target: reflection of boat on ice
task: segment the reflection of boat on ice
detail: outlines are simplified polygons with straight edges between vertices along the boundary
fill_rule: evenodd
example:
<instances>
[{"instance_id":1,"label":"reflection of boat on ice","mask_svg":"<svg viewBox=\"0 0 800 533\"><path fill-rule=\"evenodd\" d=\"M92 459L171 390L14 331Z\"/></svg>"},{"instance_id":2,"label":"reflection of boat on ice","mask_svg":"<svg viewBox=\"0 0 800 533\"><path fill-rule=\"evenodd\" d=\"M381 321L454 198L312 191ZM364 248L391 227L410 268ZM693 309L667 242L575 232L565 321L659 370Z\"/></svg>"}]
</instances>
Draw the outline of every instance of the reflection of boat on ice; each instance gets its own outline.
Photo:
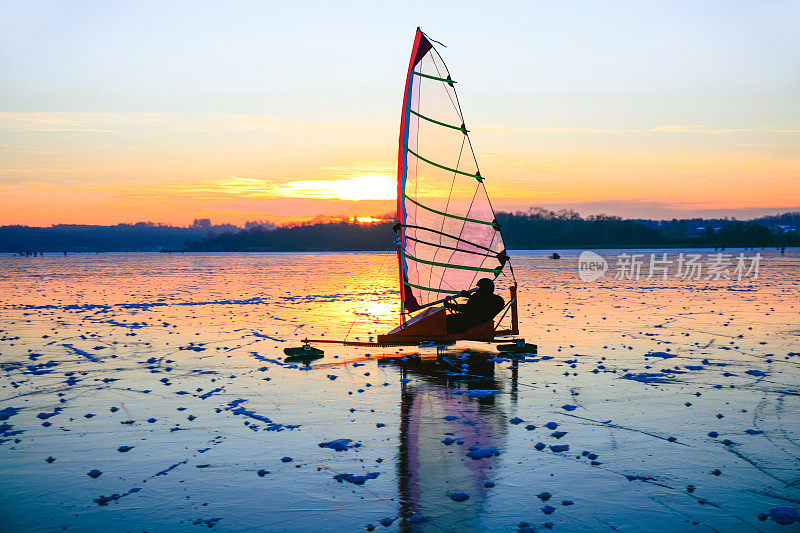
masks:
<instances>
[{"instance_id":1,"label":"reflection of boat on ice","mask_svg":"<svg viewBox=\"0 0 800 533\"><path fill-rule=\"evenodd\" d=\"M397 181L397 221L395 225L399 276L401 324L393 330L377 337L377 342L359 342L325 339L304 339L305 344L333 343L351 346L391 346L416 345L425 342L447 343L462 340L489 342L519 334L518 317L517 284L501 231L484 184L451 76L438 51L422 31L417 28L405 85L399 139ZM509 288L509 300L500 312L482 323L467 325L465 331L448 329L446 302L475 291L476 280L485 277L500 281ZM519 338L513 344L527 351L536 349ZM500 326L507 317L511 325Z\"/></svg>"},{"instance_id":2,"label":"reflection of boat on ice","mask_svg":"<svg viewBox=\"0 0 800 533\"><path fill-rule=\"evenodd\" d=\"M400 504L400 530L411 532L438 531L479 531L487 495L493 485L492 475L497 471L499 456L490 452L485 458L473 459L466 455L471 446L486 450L502 450L506 437L506 414L489 391L501 391L504 387L494 376L494 363L482 354L464 352L459 355L439 355L435 357L386 358L379 362L399 365L404 378L410 375L419 379L403 380L401 391L400 434L397 462L398 468L398 489ZM468 494L469 498L455 505L449 495L459 492ZM513 380L511 386L513 391L516 384Z\"/></svg>"}]
</instances>

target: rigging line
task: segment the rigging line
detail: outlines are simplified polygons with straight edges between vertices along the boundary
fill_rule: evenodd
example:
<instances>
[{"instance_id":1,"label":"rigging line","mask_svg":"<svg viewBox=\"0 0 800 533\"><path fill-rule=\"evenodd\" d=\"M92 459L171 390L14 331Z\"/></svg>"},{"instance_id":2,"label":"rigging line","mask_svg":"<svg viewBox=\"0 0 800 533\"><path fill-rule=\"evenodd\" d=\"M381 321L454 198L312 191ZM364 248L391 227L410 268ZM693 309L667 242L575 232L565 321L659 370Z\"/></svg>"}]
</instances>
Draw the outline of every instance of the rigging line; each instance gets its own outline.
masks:
<instances>
[{"instance_id":1,"label":"rigging line","mask_svg":"<svg viewBox=\"0 0 800 533\"><path fill-rule=\"evenodd\" d=\"M457 94L454 86L451 86L453 93L456 97L455 101L453 100L453 96L450 95L450 91L445 87L445 91L453 106L458 115L461 119L462 124L464 124L463 116L461 112L460 105L458 101ZM434 46L432 49L435 52L446 72L447 76L451 76L451 74L445 63L443 59ZM442 74L435 60L432 59L433 65L439 75L442 76Z\"/></svg>"},{"instance_id":2,"label":"rigging line","mask_svg":"<svg viewBox=\"0 0 800 533\"><path fill-rule=\"evenodd\" d=\"M454 87L453 88L453 96L455 97L455 101L454 106L456 106L457 111L462 121L462 124L465 124L466 122L461 111L460 101ZM465 132L473 157L476 166L477 172L480 176L480 170L475 153L474 148L469 137ZM434 47L434 49L442 62L447 72L450 76L449 69L447 69L446 64ZM449 90L448 95L449 97ZM451 100L452 103L452 97Z\"/></svg>"},{"instance_id":3,"label":"rigging line","mask_svg":"<svg viewBox=\"0 0 800 533\"><path fill-rule=\"evenodd\" d=\"M445 90L460 119L461 119L462 125L466 124L461 108L457 93L454 86L451 86L453 93L452 97L446 87ZM464 134L467 138L476 169L476 177L481 176L480 170L471 140L464 126ZM432 48L436 53L444 68L447 73L447 77L451 75L443 59L439 53L435 48ZM437 72L440 76L442 75L435 61L432 61ZM453 101L453 96L455 96L455 101ZM482 176L478 181L482 181Z\"/></svg>"},{"instance_id":4,"label":"rigging line","mask_svg":"<svg viewBox=\"0 0 800 533\"><path fill-rule=\"evenodd\" d=\"M502 232L502 227L497 220L497 215L487 191L484 183L481 179L480 186L483 186L485 196L489 205L495 223L494 227L499 234L505 249L505 241ZM470 145L470 149L476 164L477 172L480 172L474 150L468 135L465 135ZM517 282L511 263L510 258L506 261L508 262L511 275L516 286Z\"/></svg>"},{"instance_id":5,"label":"rigging line","mask_svg":"<svg viewBox=\"0 0 800 533\"><path fill-rule=\"evenodd\" d=\"M367 293L371 293L373 287L385 264L386 260L388 256L396 253L395 251L389 250L384 256L383 260L379 269L369 286L368 285ZM346 341L355 323L359 317L359 313L363 310L366 305L366 301L364 301L361 306L355 314L355 318L348 329L345 335L344 340Z\"/></svg>"},{"instance_id":6,"label":"rigging line","mask_svg":"<svg viewBox=\"0 0 800 533\"><path fill-rule=\"evenodd\" d=\"M496 222L495 230L496 229L500 235L500 236L503 241L504 249L505 247L505 241L503 237L502 230L502 225L497 220L497 216L490 198L486 189L485 185L482 181L480 184L484 189L484 195L485 195L491 211L494 217L494 221Z\"/></svg>"},{"instance_id":7,"label":"rigging line","mask_svg":"<svg viewBox=\"0 0 800 533\"><path fill-rule=\"evenodd\" d=\"M463 242L469 245L491 252L495 255L499 253L492 249L483 245L477 244L463 238L452 235L444 232L440 232L436 230L415 225L411 225L401 224L403 226L438 234L439 233L446 237Z\"/></svg>"},{"instance_id":8,"label":"rigging line","mask_svg":"<svg viewBox=\"0 0 800 533\"><path fill-rule=\"evenodd\" d=\"M427 34L421 30L420 29L420 33L422 33L428 40L436 43L446 48L448 46L443 43L432 38Z\"/></svg>"},{"instance_id":9,"label":"rigging line","mask_svg":"<svg viewBox=\"0 0 800 533\"><path fill-rule=\"evenodd\" d=\"M453 172L453 175L446 205L444 211L448 212L450 203L452 198L452 194L457 174ZM444 224L447 217L442 217L440 229L439 240L439 244L441 245L442 233L444 228ZM456 165L456 168L458 168L463 150L464 145L464 141L462 137L462 143ZM437 250L434 254L433 260L436 260L439 250ZM463 231L464 224L462 221L462 233ZM452 255L454 254L450 254L450 257L448 257L448 262ZM430 285L430 278L428 281Z\"/></svg>"},{"instance_id":10,"label":"rigging line","mask_svg":"<svg viewBox=\"0 0 800 533\"><path fill-rule=\"evenodd\" d=\"M511 299L507 305L506 305L502 314L495 327L496 330L500 325L507 314L511 307L514 303L516 299Z\"/></svg>"},{"instance_id":11,"label":"rigging line","mask_svg":"<svg viewBox=\"0 0 800 533\"><path fill-rule=\"evenodd\" d=\"M476 155L475 154L474 148L468 135L469 134L465 134L466 137L470 147L470 151L472 154L475 165L477 170L477 174L480 175L480 170Z\"/></svg>"},{"instance_id":12,"label":"rigging line","mask_svg":"<svg viewBox=\"0 0 800 533\"><path fill-rule=\"evenodd\" d=\"M462 124L467 123L464 119L457 93L453 85L453 96L455 96L455 103L449 91L445 88L445 90L458 115L461 119ZM480 175L480 170L471 140L466 132L465 132L476 167L477 171L477 175ZM447 67L445 62L434 46L432 49L436 53L449 77L451 75ZM438 66L434 60L433 63L437 72L441 76Z\"/></svg>"},{"instance_id":13,"label":"rigging line","mask_svg":"<svg viewBox=\"0 0 800 533\"><path fill-rule=\"evenodd\" d=\"M474 205L477 194L478 189L476 186L476 188L471 201L470 204L470 210L473 205ZM462 234L463 234L465 228L465 224L462 224L462 226L458 236L460 240ZM466 214L468 215L469 213L469 209Z\"/></svg>"},{"instance_id":14,"label":"rigging line","mask_svg":"<svg viewBox=\"0 0 800 533\"><path fill-rule=\"evenodd\" d=\"M481 185L484 187L484 193L492 213L496 222L497 216L487 191L486 190L483 180L480 180ZM470 138L468 134L465 134L470 147L470 150L473 156L477 171L477 174L480 175L480 170L472 143ZM499 223L496 228L499 233L500 233L501 239L503 238ZM453 92L457 102L458 100L458 96L454 89ZM512 271L512 278L513 276L513 269ZM460 107L460 101L459 103L459 109ZM514 278L515 282L517 280Z\"/></svg>"},{"instance_id":15,"label":"rigging line","mask_svg":"<svg viewBox=\"0 0 800 533\"><path fill-rule=\"evenodd\" d=\"M462 120L463 124L463 118L457 96L455 102L446 87L445 89L452 104L458 115ZM445 71L447 76L452 78L451 74L444 60L436 48L432 48L436 54L443 67ZM435 60L436 59L432 59L434 67L441 77L442 74ZM453 90L454 95L456 94L454 85L449 85Z\"/></svg>"},{"instance_id":16,"label":"rigging line","mask_svg":"<svg viewBox=\"0 0 800 533\"><path fill-rule=\"evenodd\" d=\"M450 190L445 210L447 212L452 198L452 194L457 174L453 173ZM461 157L463 152L464 144L464 140L462 137L462 143L456 165L456 169L460 164ZM459 235L460 238L461 233L463 233L466 222L462 220ZM441 223L441 230L443 230L446 219L446 217L443 217ZM447 257L447 263L451 260L454 254L454 252ZM469 208L468 208L466 214L469 214ZM441 243L441 234L439 239ZM438 252L434 255L438 255ZM471 209L472 204L470 204Z\"/></svg>"},{"instance_id":17,"label":"rigging line","mask_svg":"<svg viewBox=\"0 0 800 533\"><path fill-rule=\"evenodd\" d=\"M467 140L469 144L471 153L472 153L475 164L476 165L477 173L480 174L480 170L475 153L474 148L469 138L468 134L464 134L467 136ZM457 94L454 89L453 92L455 98L460 112L460 102ZM462 123L466 124L463 118L463 114L459 112L459 115L462 119Z\"/></svg>"},{"instance_id":18,"label":"rigging line","mask_svg":"<svg viewBox=\"0 0 800 533\"><path fill-rule=\"evenodd\" d=\"M514 273L513 266L511 263L510 258L507 261L509 268L510 274L515 286L517 285L517 281Z\"/></svg>"},{"instance_id":19,"label":"rigging line","mask_svg":"<svg viewBox=\"0 0 800 533\"><path fill-rule=\"evenodd\" d=\"M477 194L478 188L476 187L472 200L470 203L470 209L474 205ZM459 234L460 239L464 231L467 224L462 224L461 230ZM475 279L478 275L477 270L472 280L471 285L475 283ZM495 279L502 270L499 272L495 271ZM504 266L501 262L501 270ZM482 265L485 264L485 259L482 263ZM492 240L494 240L494 236L492 236ZM469 209L466 213L469 214ZM497 229L494 230L497 231ZM452 253L451 256L452 258Z\"/></svg>"}]
</instances>

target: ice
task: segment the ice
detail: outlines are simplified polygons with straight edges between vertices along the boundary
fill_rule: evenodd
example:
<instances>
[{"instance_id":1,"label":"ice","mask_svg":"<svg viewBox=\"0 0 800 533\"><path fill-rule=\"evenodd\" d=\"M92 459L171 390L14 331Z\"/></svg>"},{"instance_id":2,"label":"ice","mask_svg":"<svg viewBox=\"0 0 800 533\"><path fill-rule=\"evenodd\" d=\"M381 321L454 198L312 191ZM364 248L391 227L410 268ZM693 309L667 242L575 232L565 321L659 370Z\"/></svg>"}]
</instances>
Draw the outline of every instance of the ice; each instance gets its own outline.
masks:
<instances>
[{"instance_id":1,"label":"ice","mask_svg":"<svg viewBox=\"0 0 800 533\"><path fill-rule=\"evenodd\" d=\"M644 372L639 373L622 375L622 379L627 379L648 384L668 383L676 381L675 379L669 376L667 372L652 373Z\"/></svg>"},{"instance_id":2,"label":"ice","mask_svg":"<svg viewBox=\"0 0 800 533\"><path fill-rule=\"evenodd\" d=\"M491 446L486 448L482 448L478 446L470 446L466 455L473 459L481 459L495 456L500 455L499 449L495 446Z\"/></svg>"},{"instance_id":3,"label":"ice","mask_svg":"<svg viewBox=\"0 0 800 533\"><path fill-rule=\"evenodd\" d=\"M654 352L649 352L645 354L645 357L657 357L665 359L677 357L677 355L678 354L659 351L652 351Z\"/></svg>"},{"instance_id":4,"label":"ice","mask_svg":"<svg viewBox=\"0 0 800 533\"><path fill-rule=\"evenodd\" d=\"M768 516L777 523L783 525L789 525L800 521L800 512L797 508L783 507L777 507L770 510Z\"/></svg>"},{"instance_id":5,"label":"ice","mask_svg":"<svg viewBox=\"0 0 800 533\"><path fill-rule=\"evenodd\" d=\"M358 285L379 271L384 254L78 254L65 258L0 258L0 506L8 510L3 527L13 532L38 529L183 531L207 526L221 530L358 530L368 523L389 530L436 529L466 531L554 530L582 533L604 530L764 530L795 511L800 409L800 354L797 350L795 293L800 261L793 251L780 258L766 251L760 280L603 280L586 284L576 277L577 255L566 251L556 266L533 253L513 253L520 290L521 337L540 346L538 356L497 357L492 345L465 342L446 349L439 359L434 347L360 348L326 345L324 358L295 366L282 360L282 346L299 344L303 338L343 339L356 316L350 339L373 337L397 326L397 273L385 268L371 289ZM545 516L532 502L544 491L554 512ZM456 503L450 496L461 493L469 498Z\"/></svg>"},{"instance_id":6,"label":"ice","mask_svg":"<svg viewBox=\"0 0 800 533\"><path fill-rule=\"evenodd\" d=\"M469 397L476 398L485 398L493 395L498 391L492 390L468 390L467 393Z\"/></svg>"},{"instance_id":7,"label":"ice","mask_svg":"<svg viewBox=\"0 0 800 533\"><path fill-rule=\"evenodd\" d=\"M358 475L346 473L344 474L338 474L334 476L335 480L340 482L342 481L346 481L350 483L358 485L362 485L368 480L376 479L381 474L378 472L371 472L364 475Z\"/></svg>"},{"instance_id":8,"label":"ice","mask_svg":"<svg viewBox=\"0 0 800 533\"><path fill-rule=\"evenodd\" d=\"M353 443L352 439L341 438L332 441L319 443L318 446L321 448L328 448L332 449L336 451L345 451L352 448L361 446L361 443Z\"/></svg>"}]
</instances>

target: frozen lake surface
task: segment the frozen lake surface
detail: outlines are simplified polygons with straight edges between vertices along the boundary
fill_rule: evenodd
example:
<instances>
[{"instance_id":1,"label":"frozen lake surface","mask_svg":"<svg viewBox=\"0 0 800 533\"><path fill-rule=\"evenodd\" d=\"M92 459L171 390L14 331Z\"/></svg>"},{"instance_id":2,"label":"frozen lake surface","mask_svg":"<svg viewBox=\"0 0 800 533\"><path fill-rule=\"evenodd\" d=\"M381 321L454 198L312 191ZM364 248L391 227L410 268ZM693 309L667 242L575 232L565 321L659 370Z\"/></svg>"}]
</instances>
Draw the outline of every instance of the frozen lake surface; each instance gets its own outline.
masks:
<instances>
[{"instance_id":1,"label":"frozen lake surface","mask_svg":"<svg viewBox=\"0 0 800 533\"><path fill-rule=\"evenodd\" d=\"M555 261L542 252L512 253L520 288L521 334L540 350L520 361L487 360L485 343L458 344L439 360L434 349L376 350L320 345L327 354L309 366L284 361L283 350L306 336L366 340L397 325L396 258L382 253L232 254L183 255L119 254L0 258L0 507L5 531L195 531L209 527L222 531L525 531L525 522L537 531L787 531L800 498L800 253L763 251L758 279L601 279L585 283L578 278L578 253L566 251Z\"/></svg>"}]
</instances>

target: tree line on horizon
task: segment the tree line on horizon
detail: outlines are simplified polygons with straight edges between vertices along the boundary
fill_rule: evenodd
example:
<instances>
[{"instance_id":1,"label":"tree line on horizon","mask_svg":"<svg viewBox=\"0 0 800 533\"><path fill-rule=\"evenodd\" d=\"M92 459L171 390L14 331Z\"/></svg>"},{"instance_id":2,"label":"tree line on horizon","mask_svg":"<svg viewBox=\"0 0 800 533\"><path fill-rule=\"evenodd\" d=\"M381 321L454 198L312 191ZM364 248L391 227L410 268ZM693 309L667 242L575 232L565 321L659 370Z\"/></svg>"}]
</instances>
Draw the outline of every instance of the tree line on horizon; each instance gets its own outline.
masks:
<instances>
[{"instance_id":1,"label":"tree line on horizon","mask_svg":"<svg viewBox=\"0 0 800 533\"><path fill-rule=\"evenodd\" d=\"M11 253L40 252L163 251L214 252L245 251L344 251L391 250L394 246L393 222L366 224L343 221L315 221L277 226L264 221L248 223L242 228L231 225L212 225L208 219L197 219L190 227L178 227L147 222L106 226L60 224L49 227L0 226L0 252ZM745 221L730 219L677 219L669 220L623 219L617 216L595 215L584 217L572 210L550 211L539 207L525 211L497 213L507 247L513 249L617 248L650 247L775 247L800 245L800 211Z\"/></svg>"},{"instance_id":2,"label":"tree line on horizon","mask_svg":"<svg viewBox=\"0 0 800 533\"><path fill-rule=\"evenodd\" d=\"M789 213L774 217L772 228L759 221L740 221L732 219L691 219L664 221L637 219L623 219L617 216L595 215L583 217L573 210L549 211L538 207L527 211L514 213L498 212L497 217L508 249L620 248L647 247L775 247L800 245L800 235L796 229L800 224L800 213ZM179 251L215 252L232 251L348 251L391 250L394 246L393 222L365 225L347 222L297 224L275 228L256 226L243 230L212 235L190 243Z\"/></svg>"}]
</instances>

